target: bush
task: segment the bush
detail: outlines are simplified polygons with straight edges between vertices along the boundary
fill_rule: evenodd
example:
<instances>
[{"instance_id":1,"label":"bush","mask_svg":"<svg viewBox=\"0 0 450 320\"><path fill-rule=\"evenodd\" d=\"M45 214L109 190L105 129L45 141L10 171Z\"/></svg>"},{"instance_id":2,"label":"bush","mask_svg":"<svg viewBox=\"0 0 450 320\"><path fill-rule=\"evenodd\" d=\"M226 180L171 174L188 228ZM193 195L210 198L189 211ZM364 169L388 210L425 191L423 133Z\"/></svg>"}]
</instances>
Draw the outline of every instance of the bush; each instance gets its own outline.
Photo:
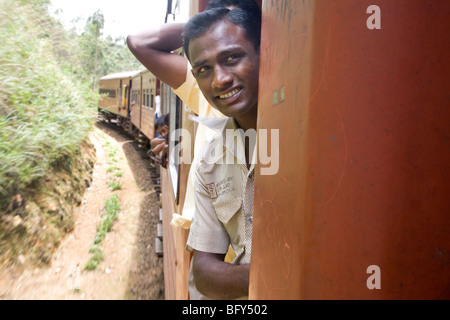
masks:
<instances>
[{"instance_id":1,"label":"bush","mask_svg":"<svg viewBox=\"0 0 450 320\"><path fill-rule=\"evenodd\" d=\"M16 1L0 0L0 73L0 210L5 210L11 197L17 194L45 175L56 167L70 168L72 155L77 152L82 141L86 139L88 132L92 126L97 104L96 95L92 93L88 85L78 82L75 77L62 71L53 52L54 44L49 35L53 23L50 17L42 17L42 11L36 10L35 5L18 5Z\"/></svg>"}]
</instances>

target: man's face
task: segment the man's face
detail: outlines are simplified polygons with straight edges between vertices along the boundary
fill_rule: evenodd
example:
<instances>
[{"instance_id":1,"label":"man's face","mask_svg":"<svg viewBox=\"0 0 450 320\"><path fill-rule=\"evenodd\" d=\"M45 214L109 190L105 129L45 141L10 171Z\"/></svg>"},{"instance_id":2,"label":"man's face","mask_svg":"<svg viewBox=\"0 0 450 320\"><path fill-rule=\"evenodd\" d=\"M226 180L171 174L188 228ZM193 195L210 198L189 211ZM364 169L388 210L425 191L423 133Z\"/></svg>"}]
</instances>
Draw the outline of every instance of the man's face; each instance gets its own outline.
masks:
<instances>
[{"instance_id":1,"label":"man's face","mask_svg":"<svg viewBox=\"0 0 450 320\"><path fill-rule=\"evenodd\" d=\"M246 37L245 29L225 20L216 23L202 36L191 41L189 47L189 54L192 66L192 71L202 92L209 103L225 115L239 120L240 117L251 114L256 117L258 98L259 56L259 51L255 50L254 45Z\"/></svg>"}]
</instances>

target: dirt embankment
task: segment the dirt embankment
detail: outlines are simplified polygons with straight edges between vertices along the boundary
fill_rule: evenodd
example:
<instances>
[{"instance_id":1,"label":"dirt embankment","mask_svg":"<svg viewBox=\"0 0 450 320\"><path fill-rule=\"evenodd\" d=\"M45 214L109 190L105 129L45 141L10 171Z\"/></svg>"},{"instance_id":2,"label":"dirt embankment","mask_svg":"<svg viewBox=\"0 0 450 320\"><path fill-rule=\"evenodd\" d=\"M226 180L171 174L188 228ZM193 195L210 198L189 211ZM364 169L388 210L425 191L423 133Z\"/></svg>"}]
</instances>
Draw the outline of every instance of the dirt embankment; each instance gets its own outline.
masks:
<instances>
[{"instance_id":1,"label":"dirt embankment","mask_svg":"<svg viewBox=\"0 0 450 320\"><path fill-rule=\"evenodd\" d=\"M94 146L89 139L80 146L80 150L76 155L57 166L42 179L36 182L25 193L13 195L5 213L0 213L0 266L14 266L23 267L29 265L44 265L49 263L53 252L65 234L73 230L75 223L74 208L81 205L84 193L91 184L93 168L96 160L96 155Z\"/></svg>"},{"instance_id":2,"label":"dirt embankment","mask_svg":"<svg viewBox=\"0 0 450 320\"><path fill-rule=\"evenodd\" d=\"M28 237L26 249L14 250L14 245L3 251L3 258L0 268L0 298L7 299L164 299L163 260L157 257L154 246L157 225L159 221L159 197L153 185L149 160L131 139L114 126L99 123L90 136L91 145L81 147L84 156L79 164L86 173L77 173L75 169L70 176L67 172L48 177L39 194L19 200L14 210L23 210L22 214L9 215L6 220L2 217L2 223L8 223L13 232L2 237L2 242L7 241L13 243L21 238ZM112 231L107 234L101 246L103 259L95 271L87 271L84 267L92 254L89 251L100 223L105 202L113 193L117 194L120 204L118 219L113 225ZM113 181L121 187L113 191ZM43 209L48 211L42 214Z\"/></svg>"}]
</instances>

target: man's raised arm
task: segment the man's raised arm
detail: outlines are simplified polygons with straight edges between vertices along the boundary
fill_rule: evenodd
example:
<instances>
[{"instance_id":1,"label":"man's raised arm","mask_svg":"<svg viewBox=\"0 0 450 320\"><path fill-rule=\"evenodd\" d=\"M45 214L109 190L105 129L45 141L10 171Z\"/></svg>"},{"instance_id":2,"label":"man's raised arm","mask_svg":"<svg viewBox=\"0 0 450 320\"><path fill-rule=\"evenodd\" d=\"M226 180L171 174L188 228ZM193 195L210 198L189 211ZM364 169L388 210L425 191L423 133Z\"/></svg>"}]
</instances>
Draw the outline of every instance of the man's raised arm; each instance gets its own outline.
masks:
<instances>
[{"instance_id":1,"label":"man's raised arm","mask_svg":"<svg viewBox=\"0 0 450 320\"><path fill-rule=\"evenodd\" d=\"M127 43L130 50L141 63L152 73L163 82L176 89L186 81L186 75L188 60L184 57L170 52L182 47L182 33L184 24L177 24L165 24L156 29L144 31L127 37Z\"/></svg>"}]
</instances>

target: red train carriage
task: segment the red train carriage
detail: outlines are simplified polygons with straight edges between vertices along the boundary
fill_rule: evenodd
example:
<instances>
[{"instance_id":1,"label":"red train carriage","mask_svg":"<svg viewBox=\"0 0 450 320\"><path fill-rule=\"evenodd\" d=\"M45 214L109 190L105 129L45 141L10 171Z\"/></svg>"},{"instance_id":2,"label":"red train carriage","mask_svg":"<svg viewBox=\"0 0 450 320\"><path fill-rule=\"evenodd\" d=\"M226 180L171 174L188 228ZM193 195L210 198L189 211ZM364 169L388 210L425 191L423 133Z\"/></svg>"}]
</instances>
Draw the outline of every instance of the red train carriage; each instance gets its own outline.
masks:
<instances>
[{"instance_id":1,"label":"red train carriage","mask_svg":"<svg viewBox=\"0 0 450 320\"><path fill-rule=\"evenodd\" d=\"M450 44L447 33L450 28L448 0L377 0L305 0L262 0L263 13L258 128L268 130L271 143L268 154L280 161L276 174L268 175L256 170L252 258L249 299L423 299L450 298L450 202L447 197L450 186L450 113L449 104ZM188 299L187 280L190 256L184 249L189 230L170 226L173 212L182 215L189 165L173 165L161 170L166 299ZM171 110L171 130L182 127L194 134L195 127L188 117L191 113L163 83L161 88L163 114ZM191 0L191 15L206 8L207 1ZM120 114L120 101L116 101L116 114ZM123 83L113 89L123 88Z\"/></svg>"},{"instance_id":2,"label":"red train carriage","mask_svg":"<svg viewBox=\"0 0 450 320\"><path fill-rule=\"evenodd\" d=\"M263 14L258 129L279 129L279 170L276 175L256 175L250 299L423 299L450 298L450 203L448 195L450 188L450 58L450 42L447 34L450 29L450 8L446 0L375 1L357 0L338 1L330 0L288 1L263 1Z\"/></svg>"}]
</instances>

